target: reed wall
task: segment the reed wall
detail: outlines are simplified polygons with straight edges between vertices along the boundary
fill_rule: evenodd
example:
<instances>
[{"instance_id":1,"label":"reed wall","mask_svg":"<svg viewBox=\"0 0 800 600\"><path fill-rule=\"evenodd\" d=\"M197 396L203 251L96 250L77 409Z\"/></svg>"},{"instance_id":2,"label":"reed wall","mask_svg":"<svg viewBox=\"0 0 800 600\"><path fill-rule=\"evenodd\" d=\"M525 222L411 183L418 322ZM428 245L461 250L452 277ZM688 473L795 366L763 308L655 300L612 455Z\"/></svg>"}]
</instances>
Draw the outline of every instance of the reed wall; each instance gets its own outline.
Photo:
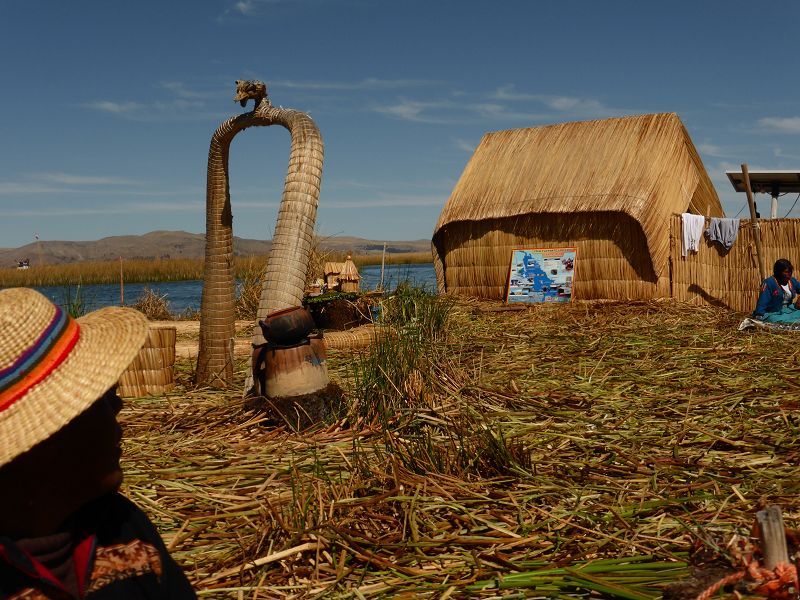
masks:
<instances>
[{"instance_id":1,"label":"reed wall","mask_svg":"<svg viewBox=\"0 0 800 600\"><path fill-rule=\"evenodd\" d=\"M577 299L647 299L669 296L669 269L662 267L660 276L656 274L641 225L626 213L567 214L551 213L450 224L439 231L434 241L434 261L440 291L483 298L504 299L512 250L522 248L544 248L577 247L575 282L572 295Z\"/></svg>"},{"instance_id":2,"label":"reed wall","mask_svg":"<svg viewBox=\"0 0 800 600\"><path fill-rule=\"evenodd\" d=\"M672 287L672 295L675 299L696 304L711 304L726 307L740 312L749 313L754 309L760 285L760 277L755 246L756 231L750 220L742 220L737 240L727 253L719 244L710 242L704 237L697 253L691 253L684 258L682 254L682 232L680 215L673 215L670 222L670 256ZM800 262L800 219L760 220L762 247L767 275L771 275L773 263L780 258L786 258L796 265Z\"/></svg>"},{"instance_id":3,"label":"reed wall","mask_svg":"<svg viewBox=\"0 0 800 600\"><path fill-rule=\"evenodd\" d=\"M682 221L680 215L672 215L668 223L670 252L668 267L658 276L651 261L643 230L634 219L624 213L564 214L550 213L522 217L450 224L442 229L434 241L434 261L440 292L504 300L512 249L577 247L577 256L573 298L580 299L644 300L655 298L670 298L698 305L714 305L745 313L753 311L760 286L760 278L755 249L755 229L749 220L742 220L737 240L729 251L703 237L698 252L682 257ZM786 257L800 268L800 219L760 220L760 227L766 274L771 274L773 262Z\"/></svg>"}]
</instances>

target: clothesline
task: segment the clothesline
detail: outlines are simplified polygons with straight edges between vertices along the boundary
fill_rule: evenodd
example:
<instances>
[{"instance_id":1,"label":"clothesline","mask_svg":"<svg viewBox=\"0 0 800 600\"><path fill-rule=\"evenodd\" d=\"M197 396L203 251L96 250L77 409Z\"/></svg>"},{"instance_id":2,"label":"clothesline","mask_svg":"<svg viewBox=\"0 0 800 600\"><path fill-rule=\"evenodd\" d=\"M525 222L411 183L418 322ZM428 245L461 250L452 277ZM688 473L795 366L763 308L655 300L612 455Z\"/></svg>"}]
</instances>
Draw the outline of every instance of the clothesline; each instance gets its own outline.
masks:
<instances>
[{"instance_id":1,"label":"clothesline","mask_svg":"<svg viewBox=\"0 0 800 600\"><path fill-rule=\"evenodd\" d=\"M706 229L706 217L689 213L682 213L682 237L683 241L682 256L686 257L689 252L698 252L700 247L700 241L704 233L710 241L719 243L726 251L730 250L736 240L740 226L740 220L736 218L730 218L710 217L709 225Z\"/></svg>"},{"instance_id":2,"label":"clothesline","mask_svg":"<svg viewBox=\"0 0 800 600\"><path fill-rule=\"evenodd\" d=\"M799 192L792 205L783 218L788 218L792 211L795 207L800 199L800 194ZM739 217L739 216L744 210L747 206L746 201L739 210L734 217L735 218ZM779 197L785 196L789 193L787 192L779 195Z\"/></svg>"}]
</instances>

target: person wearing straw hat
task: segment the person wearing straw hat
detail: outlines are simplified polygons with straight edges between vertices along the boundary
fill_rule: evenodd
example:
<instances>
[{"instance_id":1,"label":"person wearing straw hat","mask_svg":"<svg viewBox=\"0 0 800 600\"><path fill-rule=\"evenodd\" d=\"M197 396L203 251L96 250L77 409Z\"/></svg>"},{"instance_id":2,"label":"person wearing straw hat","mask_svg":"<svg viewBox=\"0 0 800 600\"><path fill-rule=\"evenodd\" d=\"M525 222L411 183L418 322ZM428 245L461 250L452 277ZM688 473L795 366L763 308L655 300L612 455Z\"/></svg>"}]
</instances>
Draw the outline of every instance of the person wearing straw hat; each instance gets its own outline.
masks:
<instances>
[{"instance_id":1,"label":"person wearing straw hat","mask_svg":"<svg viewBox=\"0 0 800 600\"><path fill-rule=\"evenodd\" d=\"M155 528L142 511L117 492L123 478L119 463L121 430L115 419L122 403L116 392L116 381L136 355L147 335L147 320L139 312L124 308L104 308L75 320L41 294L28 288L0 289L0 598L88 598L92 599L195 598L195 594L179 566L173 561Z\"/></svg>"}]
</instances>

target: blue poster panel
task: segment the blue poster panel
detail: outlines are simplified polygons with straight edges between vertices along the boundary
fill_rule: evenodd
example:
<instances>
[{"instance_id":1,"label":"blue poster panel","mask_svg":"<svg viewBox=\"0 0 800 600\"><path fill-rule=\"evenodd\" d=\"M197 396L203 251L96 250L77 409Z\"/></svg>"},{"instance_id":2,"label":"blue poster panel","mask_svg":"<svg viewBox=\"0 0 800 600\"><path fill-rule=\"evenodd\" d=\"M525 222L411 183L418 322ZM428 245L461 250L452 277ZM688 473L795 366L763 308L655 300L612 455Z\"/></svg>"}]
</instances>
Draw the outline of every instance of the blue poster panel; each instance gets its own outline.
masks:
<instances>
[{"instance_id":1,"label":"blue poster panel","mask_svg":"<svg viewBox=\"0 0 800 600\"><path fill-rule=\"evenodd\" d=\"M512 251L511 263L507 288L507 302L537 303L542 302L571 302L576 260L576 248L552 248L550 249L516 249Z\"/></svg>"}]
</instances>

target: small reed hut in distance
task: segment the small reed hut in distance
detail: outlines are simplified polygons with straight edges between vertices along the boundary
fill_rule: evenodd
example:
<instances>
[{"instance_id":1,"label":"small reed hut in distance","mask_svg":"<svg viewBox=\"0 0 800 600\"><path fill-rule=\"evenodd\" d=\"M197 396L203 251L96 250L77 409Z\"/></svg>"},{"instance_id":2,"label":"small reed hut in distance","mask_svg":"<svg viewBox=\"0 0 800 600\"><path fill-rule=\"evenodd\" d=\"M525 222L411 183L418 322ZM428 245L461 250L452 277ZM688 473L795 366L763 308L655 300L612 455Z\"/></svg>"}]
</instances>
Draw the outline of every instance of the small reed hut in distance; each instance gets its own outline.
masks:
<instances>
[{"instance_id":1,"label":"small reed hut in distance","mask_svg":"<svg viewBox=\"0 0 800 600\"><path fill-rule=\"evenodd\" d=\"M324 266L324 274L326 286L329 291L354 292L358 292L360 285L360 274L350 255L348 255L345 262L326 262Z\"/></svg>"},{"instance_id":2,"label":"small reed hut in distance","mask_svg":"<svg viewBox=\"0 0 800 600\"><path fill-rule=\"evenodd\" d=\"M706 216L724 216L722 206L689 135L676 114L667 113L569 123L488 133L483 137L443 209L431 240L439 290L484 298L504 299L512 249L577 247L573 298L645 299L670 296L670 216L676 213L689 212Z\"/></svg>"}]
</instances>

